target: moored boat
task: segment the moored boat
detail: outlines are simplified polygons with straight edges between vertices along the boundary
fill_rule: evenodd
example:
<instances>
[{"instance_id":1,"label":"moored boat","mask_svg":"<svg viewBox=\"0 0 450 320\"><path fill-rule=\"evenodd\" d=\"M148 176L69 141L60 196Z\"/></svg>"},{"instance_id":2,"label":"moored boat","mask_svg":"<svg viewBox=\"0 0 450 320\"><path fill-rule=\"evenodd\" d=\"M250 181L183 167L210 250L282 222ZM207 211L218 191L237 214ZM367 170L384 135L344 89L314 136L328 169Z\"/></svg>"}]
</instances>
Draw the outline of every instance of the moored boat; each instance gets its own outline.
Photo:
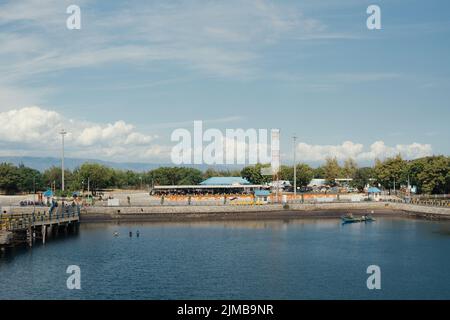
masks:
<instances>
[{"instance_id":1,"label":"moored boat","mask_svg":"<svg viewBox=\"0 0 450 320\"><path fill-rule=\"evenodd\" d=\"M353 215L351 214L347 214L349 215L343 216L341 218L343 224L351 223L355 223L362 222L362 219L360 218L353 217Z\"/></svg>"},{"instance_id":2,"label":"moored boat","mask_svg":"<svg viewBox=\"0 0 450 320\"><path fill-rule=\"evenodd\" d=\"M355 217L351 214L347 214L349 215L343 216L341 217L342 223L345 224L352 223L367 222L371 222L376 221L373 217L369 215L365 215L361 217Z\"/></svg>"}]
</instances>

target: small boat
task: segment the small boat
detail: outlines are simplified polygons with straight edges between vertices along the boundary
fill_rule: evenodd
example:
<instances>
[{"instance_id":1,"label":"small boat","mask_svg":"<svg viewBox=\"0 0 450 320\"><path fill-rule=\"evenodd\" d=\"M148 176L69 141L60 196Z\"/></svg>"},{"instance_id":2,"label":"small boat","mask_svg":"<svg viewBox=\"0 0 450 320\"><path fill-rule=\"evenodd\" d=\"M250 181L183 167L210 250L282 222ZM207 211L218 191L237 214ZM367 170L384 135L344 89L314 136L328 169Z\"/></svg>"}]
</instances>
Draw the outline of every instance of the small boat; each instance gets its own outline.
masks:
<instances>
[{"instance_id":1,"label":"small boat","mask_svg":"<svg viewBox=\"0 0 450 320\"><path fill-rule=\"evenodd\" d=\"M372 216L368 215L364 216L363 217L363 221L366 222L372 222L376 221Z\"/></svg>"},{"instance_id":2,"label":"small boat","mask_svg":"<svg viewBox=\"0 0 450 320\"><path fill-rule=\"evenodd\" d=\"M343 216L341 218L343 224L355 223L368 222L372 222L376 221L373 217L369 215L365 215L359 218L357 217L355 217L351 214L347 214L349 215Z\"/></svg>"},{"instance_id":3,"label":"small boat","mask_svg":"<svg viewBox=\"0 0 450 320\"><path fill-rule=\"evenodd\" d=\"M362 222L363 221L362 218L356 218L355 216L354 218L352 214L347 214L349 215L343 216L341 218L343 224L354 223Z\"/></svg>"}]
</instances>

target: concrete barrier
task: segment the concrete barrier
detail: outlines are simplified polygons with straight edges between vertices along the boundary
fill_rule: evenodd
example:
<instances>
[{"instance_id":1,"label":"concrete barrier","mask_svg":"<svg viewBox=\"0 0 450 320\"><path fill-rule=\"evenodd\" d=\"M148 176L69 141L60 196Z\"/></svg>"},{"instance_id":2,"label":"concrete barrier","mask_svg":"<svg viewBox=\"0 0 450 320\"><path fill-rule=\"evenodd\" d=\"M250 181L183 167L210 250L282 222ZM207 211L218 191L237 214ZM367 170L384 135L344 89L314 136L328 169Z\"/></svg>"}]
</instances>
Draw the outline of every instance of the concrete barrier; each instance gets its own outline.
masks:
<instances>
[{"instance_id":1,"label":"concrete barrier","mask_svg":"<svg viewBox=\"0 0 450 320\"><path fill-rule=\"evenodd\" d=\"M287 208L280 204L234 206L228 205L214 206L210 205L202 206L154 206L140 207L136 206L108 207L86 207L81 210L81 217L107 218L117 219L121 217L134 216L173 215L181 216L209 214L257 213L265 213L287 211L309 212L318 211L361 211L382 210L403 211L410 214L433 218L450 218L450 208L433 206L416 205L412 204L388 202L350 202L348 203L325 203L303 204L290 204ZM25 207L11 207L10 213L28 213L32 212L33 208ZM35 211L43 211L49 208L42 208Z\"/></svg>"}]
</instances>

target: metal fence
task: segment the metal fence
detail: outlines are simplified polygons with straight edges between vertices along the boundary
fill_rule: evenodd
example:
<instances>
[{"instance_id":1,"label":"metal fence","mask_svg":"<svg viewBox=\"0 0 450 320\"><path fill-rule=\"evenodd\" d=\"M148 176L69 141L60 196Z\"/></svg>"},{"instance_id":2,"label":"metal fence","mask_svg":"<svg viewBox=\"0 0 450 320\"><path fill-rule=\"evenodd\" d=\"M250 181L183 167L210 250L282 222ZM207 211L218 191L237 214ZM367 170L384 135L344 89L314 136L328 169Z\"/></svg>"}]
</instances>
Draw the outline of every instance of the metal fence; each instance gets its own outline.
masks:
<instances>
[{"instance_id":1,"label":"metal fence","mask_svg":"<svg viewBox=\"0 0 450 320\"><path fill-rule=\"evenodd\" d=\"M0 230L8 230L6 231L21 229L25 229L29 227L37 224L52 223L56 223L60 220L71 218L79 218L81 209L79 206L68 206L66 207L62 207L54 208L57 210L52 210L40 211L29 213L4 213L0 214Z\"/></svg>"}]
</instances>

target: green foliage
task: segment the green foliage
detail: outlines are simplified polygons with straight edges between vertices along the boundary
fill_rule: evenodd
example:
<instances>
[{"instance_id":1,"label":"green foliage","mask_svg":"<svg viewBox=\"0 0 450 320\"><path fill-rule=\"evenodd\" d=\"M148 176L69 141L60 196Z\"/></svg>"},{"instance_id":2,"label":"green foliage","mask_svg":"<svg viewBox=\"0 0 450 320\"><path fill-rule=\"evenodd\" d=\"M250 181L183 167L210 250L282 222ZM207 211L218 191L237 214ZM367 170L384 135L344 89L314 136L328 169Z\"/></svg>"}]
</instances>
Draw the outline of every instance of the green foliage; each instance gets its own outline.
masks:
<instances>
[{"instance_id":1,"label":"green foliage","mask_svg":"<svg viewBox=\"0 0 450 320\"><path fill-rule=\"evenodd\" d=\"M354 179L356 173L358 169L358 165L357 164L352 158L348 158L344 163L344 167L342 169L342 174L343 178L350 178Z\"/></svg>"},{"instance_id":2,"label":"green foliage","mask_svg":"<svg viewBox=\"0 0 450 320\"><path fill-rule=\"evenodd\" d=\"M395 157L386 159L383 163L377 159L374 170L376 179L382 186L388 189L393 189L395 184L397 190L401 184L407 184L407 163L399 154Z\"/></svg>"},{"instance_id":3,"label":"green foliage","mask_svg":"<svg viewBox=\"0 0 450 320\"><path fill-rule=\"evenodd\" d=\"M18 168L18 172L19 180L17 183L17 187L19 191L31 193L35 191L42 190L44 186L42 175L39 171L31 168L25 167L22 163Z\"/></svg>"},{"instance_id":4,"label":"green foliage","mask_svg":"<svg viewBox=\"0 0 450 320\"><path fill-rule=\"evenodd\" d=\"M62 183L62 174L61 169L62 168L54 166L44 171L42 175L43 182L43 186L46 188L50 188L54 185L56 189L61 189ZM64 170L65 186L67 186L71 185L73 178L72 172L68 169Z\"/></svg>"},{"instance_id":5,"label":"green foliage","mask_svg":"<svg viewBox=\"0 0 450 320\"><path fill-rule=\"evenodd\" d=\"M336 158L327 158L325 164L323 168L324 172L324 178L326 179L327 183L328 184L333 186L336 185L336 179L340 177L341 175L341 171L342 171Z\"/></svg>"},{"instance_id":6,"label":"green foliage","mask_svg":"<svg viewBox=\"0 0 450 320\"><path fill-rule=\"evenodd\" d=\"M351 186L358 189L358 190L362 191L366 185L371 183L373 181L375 173L374 174L374 169L369 167L365 167L361 168L358 168L355 172Z\"/></svg>"},{"instance_id":7,"label":"green foliage","mask_svg":"<svg viewBox=\"0 0 450 320\"><path fill-rule=\"evenodd\" d=\"M78 186L78 189L86 190L88 186L88 178L89 180L89 187L94 193L98 190L107 188L116 185L116 179L114 170L103 165L95 163L85 163L74 170L73 174L73 178L74 186Z\"/></svg>"},{"instance_id":8,"label":"green foliage","mask_svg":"<svg viewBox=\"0 0 450 320\"><path fill-rule=\"evenodd\" d=\"M0 190L1 190L9 194L10 193L14 193L18 191L19 189L18 190L19 175L18 168L10 164L5 163L1 163L3 164L0 164Z\"/></svg>"},{"instance_id":9,"label":"green foliage","mask_svg":"<svg viewBox=\"0 0 450 320\"><path fill-rule=\"evenodd\" d=\"M313 169L314 175L313 179L314 178L319 179L324 179L325 177L325 171L323 166L319 166L318 168Z\"/></svg>"},{"instance_id":10,"label":"green foliage","mask_svg":"<svg viewBox=\"0 0 450 320\"><path fill-rule=\"evenodd\" d=\"M193 168L175 167L162 167L148 172L145 178L147 182L153 185L195 185L200 183L203 179L203 175L201 171Z\"/></svg>"},{"instance_id":11,"label":"green foliage","mask_svg":"<svg viewBox=\"0 0 450 320\"><path fill-rule=\"evenodd\" d=\"M233 177L240 176L241 172L238 170L217 170L212 168L208 168L204 173L203 175L204 179L207 179L213 177Z\"/></svg>"},{"instance_id":12,"label":"green foliage","mask_svg":"<svg viewBox=\"0 0 450 320\"><path fill-rule=\"evenodd\" d=\"M423 193L428 194L446 194L450 192L450 157L438 156L436 157L429 157L422 159L417 160L417 164L413 166L416 170L421 167L423 169L418 172L416 171L415 179L416 179L418 186Z\"/></svg>"},{"instance_id":13,"label":"green foliage","mask_svg":"<svg viewBox=\"0 0 450 320\"><path fill-rule=\"evenodd\" d=\"M314 169L306 164L297 164L297 187L306 186L314 178L326 178L330 184L334 184L336 178L343 177L353 178L352 186L361 190L368 184L380 183L384 188L392 189L395 181L397 189L402 185L406 185L409 177L410 184L417 186L419 193L434 194L450 193L450 157L440 156L427 157L407 162L398 156L382 161L376 160L374 168L358 168L356 164L352 159L348 159L341 168L336 159L328 158L324 166ZM261 169L271 167L267 164L261 164L245 167L241 172L231 171L221 171L210 169L203 173L199 170L193 168L175 167L163 167L143 173L114 169L95 163L86 163L72 171L66 169L65 174L66 193L70 195L73 191L87 190L88 178L91 191L95 192L102 189L113 188L144 188L148 185L196 185L205 179L215 176L241 176L254 184L264 184L272 181L272 176L261 175ZM22 192L44 191L55 183L56 190L61 190L61 169L57 167L51 167L42 173L23 165L15 166L11 164L4 163L0 165L0 192L11 194ZM281 166L279 176L281 180L289 180L293 185L294 171L292 166Z\"/></svg>"},{"instance_id":14,"label":"green foliage","mask_svg":"<svg viewBox=\"0 0 450 320\"><path fill-rule=\"evenodd\" d=\"M22 164L17 167L11 164L2 163L0 166L0 190L8 194L13 194L19 192L26 192L30 193L36 191L42 190L44 188L44 184L42 174L37 170L26 167Z\"/></svg>"},{"instance_id":15,"label":"green foliage","mask_svg":"<svg viewBox=\"0 0 450 320\"><path fill-rule=\"evenodd\" d=\"M254 166L248 166L244 168L241 172L241 176L246 179L253 184L264 184L269 182L272 181L272 176L270 176L262 175L261 170L264 168L270 168L270 164L257 164Z\"/></svg>"},{"instance_id":16,"label":"green foliage","mask_svg":"<svg viewBox=\"0 0 450 320\"><path fill-rule=\"evenodd\" d=\"M307 186L313 178L314 176L314 169L312 169L309 165L305 164L297 164L296 181L297 179L297 187L300 187ZM293 166L281 166L280 171L280 180L286 180L290 181L293 186L294 184L294 170Z\"/></svg>"},{"instance_id":17,"label":"green foliage","mask_svg":"<svg viewBox=\"0 0 450 320\"><path fill-rule=\"evenodd\" d=\"M394 188L394 178L397 189L401 184L406 185L408 182L408 177L411 185L417 186L418 193L431 194L446 194L450 193L450 157L438 156L427 157L410 161L405 161L399 156L387 159L383 162L377 161L374 169L376 180L384 187L390 189Z\"/></svg>"}]
</instances>

